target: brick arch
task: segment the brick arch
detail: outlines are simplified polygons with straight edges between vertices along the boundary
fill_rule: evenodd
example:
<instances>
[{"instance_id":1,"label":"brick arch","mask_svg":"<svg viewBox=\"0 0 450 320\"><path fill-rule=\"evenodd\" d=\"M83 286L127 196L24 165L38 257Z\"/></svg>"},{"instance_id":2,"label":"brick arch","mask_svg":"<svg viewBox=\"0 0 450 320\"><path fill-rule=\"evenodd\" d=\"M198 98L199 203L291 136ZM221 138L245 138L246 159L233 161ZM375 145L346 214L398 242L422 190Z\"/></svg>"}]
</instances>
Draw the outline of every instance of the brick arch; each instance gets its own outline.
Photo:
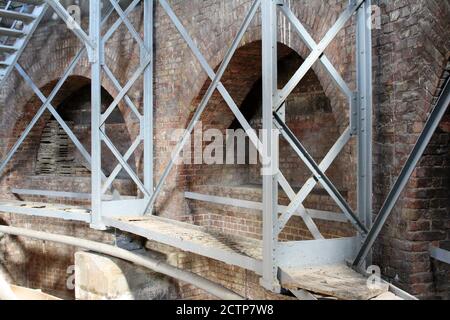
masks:
<instances>
[{"instance_id":1,"label":"brick arch","mask_svg":"<svg viewBox=\"0 0 450 320\"><path fill-rule=\"evenodd\" d=\"M222 1L212 0L209 6L205 6L204 1L193 1L188 7L182 3L174 5L173 8L211 66L218 66L235 35L252 1L248 0L244 1L230 0L225 5ZM156 29L156 35L159 45L160 52L165 52L159 58L157 49L157 65L165 66L163 59L171 60L177 55L177 60L183 60L178 63L174 61L170 63L170 70L176 70L175 80L169 93L175 93L175 99L179 99L174 91L180 88L190 88L182 92L184 97L180 97L181 111L185 113L190 107L190 102L203 86L207 77L179 35L161 9L157 7L157 18L160 22ZM339 1L334 4L314 2L302 0L294 2L292 9L317 41L321 39L342 12L348 1ZM354 58L352 54L354 50L354 28L352 20L336 38L326 51L331 60L349 83L351 87L354 83ZM348 112L345 100L326 72L318 62L313 68L326 93L330 97L333 107L340 116L339 125L344 129L347 121ZM301 57L306 58L310 52L297 35L280 20L279 42L296 51ZM243 38L241 47L261 40L261 28L260 19L258 15ZM174 41L179 45L176 51L172 45ZM345 47L352 48L351 52L341 49ZM177 65L183 65L177 69Z\"/></svg>"},{"instance_id":2,"label":"brick arch","mask_svg":"<svg viewBox=\"0 0 450 320\"><path fill-rule=\"evenodd\" d=\"M261 128L262 91L261 84L261 41L256 41L241 46L236 52L229 66L222 79L223 84L251 126L257 131ZM326 95L317 76L314 71L310 70L294 91L287 101L288 105L286 111L289 119L288 123L303 142L311 149L316 147L316 143L310 143L314 139L310 133L310 129L320 135L321 131L325 131L331 127L337 127L336 123L339 116L332 110L330 100ZM221 130L224 134L226 129L238 129L242 127L218 91L216 90L211 99L200 120L204 131L211 128ZM278 87L282 88L304 61L293 49L280 42L278 42ZM312 120L304 120L301 125L294 120L299 112L305 114L310 111L298 110L300 108L315 108L311 106L296 106L296 100L304 98L310 94L320 96L322 106L311 113L325 112L330 114L326 123L319 124ZM320 161L338 137L338 129L336 133L320 136L325 141L316 141L323 146L327 149L311 153ZM204 84L198 95L192 102L192 111L196 109L211 83L209 78ZM194 182L198 168L193 171L189 168L190 173L184 172L180 175L184 177L194 176ZM227 175L222 166L218 173L223 176ZM289 158L297 157L289 153ZM302 163L295 163L300 167L302 167ZM285 151L290 148L284 147ZM302 183L297 180L297 184Z\"/></svg>"},{"instance_id":3,"label":"brick arch","mask_svg":"<svg viewBox=\"0 0 450 320\"><path fill-rule=\"evenodd\" d=\"M5 173L0 179L6 191L6 182L9 187L14 186L21 188L39 188L40 180L45 180L48 185L52 185L52 180L43 175L39 178L36 169L36 163L41 144L41 137L44 129L53 117L47 110L38 121L12 160ZM77 75L68 76L66 81L54 99L52 103L61 117L65 120L70 120L70 107L71 101L80 107L79 103L85 104L90 95L89 90L91 82L89 78ZM23 114L16 122L11 125L13 134L11 134L8 143L2 146L9 151L42 105L41 100L34 94L23 107ZM113 118L107 122L107 131L110 126L109 137L116 143L120 152L125 153L127 149L132 143L125 120L119 110L112 114ZM84 125L76 122L71 128L85 148L89 153L90 147L90 133L86 134ZM118 180L115 185L124 195L132 195L135 191L127 176L119 175ZM116 164L115 158L107 148L102 146L103 161L102 168L108 174ZM59 80L53 80L40 88L44 95L48 96ZM74 147L70 149L79 165L85 164L85 160ZM113 97L103 88L104 104L104 109L113 101ZM62 175L57 179L61 185L55 188L70 188L72 184L69 180L65 181ZM131 167L136 168L136 158L131 156ZM80 189L79 192L89 192L88 184ZM83 101L78 101L79 96L77 94L82 92L85 97ZM89 179L90 175L83 174L79 177ZM80 184L84 185L88 181L80 180ZM78 118L86 116L77 113ZM119 129L120 122L124 124ZM30 179L23 179L26 177L33 177ZM9 195L9 190L4 192ZM72 178L78 178L75 174Z\"/></svg>"},{"instance_id":4,"label":"brick arch","mask_svg":"<svg viewBox=\"0 0 450 320\"><path fill-rule=\"evenodd\" d=\"M155 84L155 115L156 119L155 130L155 151L158 155L155 161L155 172L157 181L162 170L168 162L173 145L168 148L167 143L171 130L185 127L193 109L192 103L208 79L201 67L168 18L161 8L156 6L156 19L158 23L155 29L155 40L157 44L155 60L155 76L158 80ZM174 10L211 66L218 66L222 60L240 25L251 4L250 0L242 1L234 0L226 1L210 0L206 6L204 1L192 1L188 7L182 2L172 3ZM349 1L341 1L331 4L302 0L293 2L293 10L300 18L317 42L321 39L342 12ZM348 82L350 87L354 87L354 31L353 22L351 20L326 51L330 59ZM337 116L336 122L341 133L348 124L348 108L347 101L334 84L329 76L318 62L313 68L331 104L333 111ZM281 43L292 49L303 58L309 56L309 51L294 32L285 27L280 19L281 28L279 38ZM261 40L261 27L260 18L256 17L242 40L241 47ZM176 190L178 185L176 175L178 173L178 181L186 179L175 169L166 184L166 190ZM345 170L349 172L355 172L355 162L350 161L346 164L351 168ZM172 207L172 211L184 212L185 206ZM354 154L353 147L348 147L345 152L348 155ZM354 183L352 177L348 175L347 185ZM175 194L167 191L166 196Z\"/></svg>"},{"instance_id":5,"label":"brick arch","mask_svg":"<svg viewBox=\"0 0 450 320\"><path fill-rule=\"evenodd\" d=\"M30 174L32 171L33 161L27 161L30 154L36 154L41 133L44 127L52 115L47 110L42 117L38 121L19 150L9 166L9 168L1 178L3 182L6 176L17 170L21 171L20 175ZM18 113L13 115L4 125L11 132L2 147L6 152L10 150L20 136L28 125L42 104L41 100L35 95L30 95L29 100L18 106ZM70 94L90 82L86 77L74 76L69 78L51 104L56 108L62 101L70 96ZM39 88L45 96L49 95L56 84L58 80L52 80ZM10 108L9 112L14 112ZM16 166L18 162L21 166Z\"/></svg>"},{"instance_id":6,"label":"brick arch","mask_svg":"<svg viewBox=\"0 0 450 320\"><path fill-rule=\"evenodd\" d=\"M248 99L250 91L255 91L256 86L261 83L261 41L256 41L243 44L237 51L223 77L222 82L238 106L242 107L244 101ZM172 181L169 179L166 191L160 201L160 212L167 212L167 210L175 200L183 202L183 189L197 185L200 181L206 183L205 177L209 179L217 179L224 182L231 176L236 177L239 167L235 173L221 165L208 167L207 171L203 165L189 165L185 166L179 166L174 169ZM218 129L223 132L227 129L235 126L235 117L217 90L212 97L201 119L204 131L209 128ZM284 86L303 61L295 50L280 42L278 51L280 68L279 87ZM312 136L305 133L303 129L296 128L297 133L303 138L307 138L307 147L314 147L314 154L319 161L332 145L339 135L339 129L334 133L329 132L324 138L322 145L326 150L320 150L311 142ZM326 105L331 105L319 80L312 69L295 91L297 95L303 86L309 86L304 90L320 90ZM178 128L185 128L189 122L211 82L210 80L206 80L199 92L190 105L190 117ZM333 180L338 183L341 189L345 186L346 190L351 190L352 186L338 174L333 174ZM336 122L337 115L331 110L325 127L325 131L331 127L337 127ZM258 116L253 109L249 115L247 110L242 110L249 121ZM313 120L304 120L307 124L320 131L320 125ZM290 161L293 163L286 163L286 168L294 166L303 167L302 161ZM335 168L342 168L351 161L342 161L343 157ZM297 186L302 184L300 177L291 181ZM288 147L284 146L288 154L294 153ZM289 155L290 159L296 159L297 155ZM309 177L307 169L303 172ZM345 170L333 170L341 173ZM345 159L351 155L347 152ZM287 111L295 114L295 110ZM259 128L256 122L255 130ZM327 201L328 206L334 206ZM219 65L214 67L217 71ZM245 176L248 172L241 173ZM248 103L245 108L249 108ZM257 107L259 113L260 106ZM174 143L170 148L174 147Z\"/></svg>"},{"instance_id":7,"label":"brick arch","mask_svg":"<svg viewBox=\"0 0 450 320\"><path fill-rule=\"evenodd\" d=\"M45 95L49 93L75 55L82 47L75 35L62 24L56 23L47 25L41 24L36 31L19 62L34 81L38 87L42 88ZM4 142L0 146L0 150L6 153L26 125L26 120L30 120L40 106L33 92L17 73L13 72L10 76L6 85L1 89L0 104L7 106L14 106L14 108L3 108L0 112L0 120L4 134ZM139 46L128 35L123 25L116 32L105 47L105 59L109 67L121 83L125 83L139 61L138 56ZM80 81L68 81L64 84L63 88L76 90L78 85L90 80L91 75L90 64L85 54L78 63L70 77L72 79L84 79ZM131 139L135 139L139 133L139 124L136 118L125 104L121 102L118 107L123 115ZM140 110L142 103L142 85L135 84L128 94ZM102 80L102 87L114 97L118 92L109 79L103 75ZM141 10L139 6L130 16L131 20L142 26ZM142 150L138 149L136 153L135 162L136 167L141 170L141 164L137 161ZM57 100L64 98L64 93L60 92L53 105L58 105ZM109 20L109 26L113 23ZM14 132L13 136L9 132Z\"/></svg>"},{"instance_id":8,"label":"brick arch","mask_svg":"<svg viewBox=\"0 0 450 320\"><path fill-rule=\"evenodd\" d=\"M374 201L375 213L379 209L417 139L429 112L435 95L439 89L442 72L450 56L450 45L448 41L450 32L450 8L446 2L419 1L402 16L401 6L382 0L380 0L383 18L381 31L374 34L377 45L377 77L375 101L374 170L375 176ZM443 292L438 290L439 279L433 275L428 250L430 242L442 237L438 221L428 227L430 217L436 214L436 210L427 210L428 200L436 204L435 200L429 198L434 192L429 187L427 168L417 168L407 188L395 208L376 244L374 262L382 266L382 273L400 287L421 298L448 298L448 288ZM421 28L416 30L407 22L416 19L421 21ZM388 40L384 37L389 31L393 37ZM412 34L411 38L401 38L402 34ZM421 163L426 166L426 162L433 159L428 158ZM442 180L437 177L430 180L437 182ZM410 40L410 46L401 45Z\"/></svg>"}]
</instances>

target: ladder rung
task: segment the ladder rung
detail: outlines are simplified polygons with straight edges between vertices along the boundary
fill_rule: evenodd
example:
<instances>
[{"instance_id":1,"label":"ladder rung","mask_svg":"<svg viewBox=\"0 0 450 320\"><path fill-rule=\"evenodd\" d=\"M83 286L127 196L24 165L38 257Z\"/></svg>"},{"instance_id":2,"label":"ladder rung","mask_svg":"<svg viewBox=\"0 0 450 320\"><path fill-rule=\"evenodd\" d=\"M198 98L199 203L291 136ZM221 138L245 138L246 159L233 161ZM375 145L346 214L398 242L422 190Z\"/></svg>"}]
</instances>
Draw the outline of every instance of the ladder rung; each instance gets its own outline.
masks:
<instances>
[{"instance_id":1,"label":"ladder rung","mask_svg":"<svg viewBox=\"0 0 450 320\"><path fill-rule=\"evenodd\" d=\"M0 45L0 52L13 52L17 51L17 48L12 46L4 45Z\"/></svg>"},{"instance_id":2,"label":"ladder rung","mask_svg":"<svg viewBox=\"0 0 450 320\"><path fill-rule=\"evenodd\" d=\"M6 10L4 9L0 9L0 17L3 18L9 19L22 21L27 23L33 21L35 18L35 16L31 14L17 12L17 11Z\"/></svg>"},{"instance_id":3,"label":"ladder rung","mask_svg":"<svg viewBox=\"0 0 450 320\"><path fill-rule=\"evenodd\" d=\"M0 27L0 36L5 36L14 37L18 38L24 36L25 34L25 32L24 31L10 28L4 28Z\"/></svg>"}]
</instances>

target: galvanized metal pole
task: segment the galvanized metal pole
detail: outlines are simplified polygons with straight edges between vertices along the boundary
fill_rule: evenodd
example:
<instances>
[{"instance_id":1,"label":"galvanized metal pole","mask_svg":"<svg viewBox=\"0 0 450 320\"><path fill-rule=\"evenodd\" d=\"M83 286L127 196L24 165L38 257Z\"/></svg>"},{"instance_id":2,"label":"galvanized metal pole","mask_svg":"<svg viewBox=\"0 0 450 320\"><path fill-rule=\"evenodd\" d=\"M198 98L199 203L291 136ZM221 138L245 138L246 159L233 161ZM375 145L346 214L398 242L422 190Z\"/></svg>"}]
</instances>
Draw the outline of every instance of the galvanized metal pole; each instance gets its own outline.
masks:
<instances>
[{"instance_id":1,"label":"galvanized metal pole","mask_svg":"<svg viewBox=\"0 0 450 320\"><path fill-rule=\"evenodd\" d=\"M144 132L143 136L144 142L144 184L146 189L153 194L154 183L153 179L154 171L153 156L154 158L153 143L153 66L153 12L154 4L153 0L144 0L144 45L146 50L141 50L141 56L146 56L142 53L146 51L152 58L152 60L148 65L144 73L144 115L143 128Z\"/></svg>"},{"instance_id":2,"label":"galvanized metal pole","mask_svg":"<svg viewBox=\"0 0 450 320\"><path fill-rule=\"evenodd\" d=\"M276 138L273 134L273 111L275 104L275 100L278 94L277 79L277 12L275 0L262 0L262 75L263 97L263 152L265 160L262 166L263 184L263 274L261 281L261 285L267 289L276 292L280 292L280 287L277 276L278 270L276 259L276 253L278 238L275 231L278 215L278 159L275 159L277 153Z\"/></svg>"},{"instance_id":3,"label":"galvanized metal pole","mask_svg":"<svg viewBox=\"0 0 450 320\"><path fill-rule=\"evenodd\" d=\"M372 52L371 29L371 0L366 0L357 12L356 48L357 74L357 93L356 97L357 121L357 131L358 137L357 141L358 157L357 200L357 210L360 219L367 229L370 229L372 222L372 127ZM371 263L371 258L369 254L366 261L369 266Z\"/></svg>"},{"instance_id":4,"label":"galvanized metal pole","mask_svg":"<svg viewBox=\"0 0 450 320\"><path fill-rule=\"evenodd\" d=\"M87 50L91 50L91 139L91 156L92 160L91 177L92 200L91 201L92 210L91 221L92 227L99 229L104 229L105 227L102 222L102 203L101 199L102 193L101 156L101 108L101 64L102 52L101 29L101 1L90 1L89 24L90 22L90 38L94 48Z\"/></svg>"}]
</instances>

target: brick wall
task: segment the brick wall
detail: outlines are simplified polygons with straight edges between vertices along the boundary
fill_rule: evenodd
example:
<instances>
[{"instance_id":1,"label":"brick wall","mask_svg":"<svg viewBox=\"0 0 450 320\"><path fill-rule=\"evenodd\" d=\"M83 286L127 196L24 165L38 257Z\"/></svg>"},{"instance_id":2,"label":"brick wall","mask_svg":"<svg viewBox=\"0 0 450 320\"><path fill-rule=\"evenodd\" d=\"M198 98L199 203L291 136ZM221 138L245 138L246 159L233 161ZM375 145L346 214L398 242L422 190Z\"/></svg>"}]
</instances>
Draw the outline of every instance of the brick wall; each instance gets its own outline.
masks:
<instances>
[{"instance_id":1,"label":"brick wall","mask_svg":"<svg viewBox=\"0 0 450 320\"><path fill-rule=\"evenodd\" d=\"M382 12L382 29L374 34L375 58L375 130L374 197L376 211L380 207L405 161L422 128L435 96L442 84L442 77L450 54L449 33L449 3L445 1L379 1ZM448 231L448 207L447 193L443 193L443 185L448 186L448 134L438 131L403 195L390 218L376 247L375 260L382 268L382 272L393 280L395 284L422 298L448 298L448 293L441 289L444 283L449 282L448 273L443 276L433 271L432 262L428 253L428 245L434 241L441 241L446 239Z\"/></svg>"},{"instance_id":2,"label":"brick wall","mask_svg":"<svg viewBox=\"0 0 450 320\"><path fill-rule=\"evenodd\" d=\"M382 29L374 32L374 80L375 134L374 193L375 209L379 208L419 134L441 82L441 78L449 57L449 1L430 0L393 1L375 0L382 12ZM441 127L421 164L389 221L375 250L375 260L396 284L424 298L447 297L448 270L430 260L426 248L431 241L445 248L448 240L448 199L442 194L448 180L448 120ZM168 143L172 130L186 127L201 96L208 84L207 77L161 8L156 6L155 109L155 171L157 180L169 159L174 143ZM348 105L320 64L315 64L310 79L314 78L314 96L300 90L294 100L296 113L288 114L293 128L318 159L348 124ZM250 5L251 0L192 0L187 7L183 1L169 1L212 67L218 66ZM20 61L47 96L80 45L77 39L61 25L55 22L40 28ZM202 215L191 215L196 210L182 195L190 187L204 185L204 177L239 183L258 182L255 175L246 166L222 169L188 167L181 165L173 171L157 204L158 211L164 216L200 222ZM5 154L40 105L26 85L15 73L0 94L0 153ZM242 47L224 78L224 83L240 108L257 84L260 74L258 42L261 38L259 17L251 25L242 42ZM348 1L342 1L299 0L294 2L293 9L316 40L321 39ZM106 62L122 84L135 71L138 58L138 46L122 26L107 43ZM23 180L33 168L29 158L36 153L37 142L48 118L44 118L31 134L0 181L2 197L10 198L9 187L17 181ZM354 25L349 23L325 52L345 79L354 89L355 70ZM329 173L353 205L355 201L355 146L351 143ZM294 51L304 60L310 51L284 23L280 21L280 59ZM208 125L228 128L234 120L216 93L204 117ZM86 84L79 79L89 79L89 62L84 58L55 101L56 106ZM138 125L130 111L122 103L119 108L131 141L138 135ZM143 105L141 85L134 85L129 95L139 108ZM129 16L137 29L142 30L141 7ZM285 169L295 171L298 164L287 152L284 159L289 161ZM112 84L104 78L103 87L113 98L117 93ZM140 151L135 154L134 164L138 171L142 171L142 155ZM41 221L46 230L58 230L58 222ZM293 238L307 237L304 228L298 223ZM336 231L337 235L345 235L345 226L325 227ZM293 183L304 179L304 169L297 175L290 174ZM309 111L303 110L307 95L314 101ZM208 214L215 217L229 214L218 211L216 215L207 207ZM14 224L22 218L13 216L8 221ZM191 179L192 173L199 173L200 180ZM328 101L321 107L320 101L324 96ZM310 135L308 131L317 130L320 134ZM243 197L253 197L253 193L243 193ZM78 230L78 224L67 224ZM256 229L249 232L257 238ZM34 220L26 218L32 227ZM50 274L42 268L41 274ZM68 186L79 182L67 182ZM221 119L217 124L212 119Z\"/></svg>"},{"instance_id":3,"label":"brick wall","mask_svg":"<svg viewBox=\"0 0 450 320\"><path fill-rule=\"evenodd\" d=\"M74 291L67 286L72 283L70 277L74 275L74 255L78 248L20 237L6 236L0 240L0 272L5 275L11 283L30 288L41 289L45 292L52 294L65 299L74 299ZM12 225L16 227L32 229L39 231L49 232L71 236L113 244L114 242L114 234L107 232L101 232L92 230L86 225L82 223L68 222L54 219L29 217L11 214L1 214L0 219L0 224Z\"/></svg>"}]
</instances>

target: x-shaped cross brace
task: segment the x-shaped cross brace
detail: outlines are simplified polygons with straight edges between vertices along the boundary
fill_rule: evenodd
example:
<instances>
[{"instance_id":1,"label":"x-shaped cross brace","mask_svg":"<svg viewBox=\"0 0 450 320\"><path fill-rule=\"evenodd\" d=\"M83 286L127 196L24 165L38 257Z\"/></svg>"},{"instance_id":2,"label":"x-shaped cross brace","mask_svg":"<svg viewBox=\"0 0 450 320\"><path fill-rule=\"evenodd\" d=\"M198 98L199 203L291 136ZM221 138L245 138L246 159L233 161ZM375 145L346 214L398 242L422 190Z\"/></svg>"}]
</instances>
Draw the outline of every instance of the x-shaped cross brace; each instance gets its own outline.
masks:
<instances>
[{"instance_id":1,"label":"x-shaped cross brace","mask_svg":"<svg viewBox=\"0 0 450 320\"><path fill-rule=\"evenodd\" d=\"M4 171L6 167L43 114L47 109L52 114L75 145L89 165L91 165L91 157L87 151L78 139L73 132L59 115L56 110L52 105L52 102L62 87L69 76L70 76L85 52L86 48L83 48L76 54L66 69L63 75L57 83L48 97L45 97L39 88L35 84L30 77L18 63L14 64L16 69L30 87L43 103L33 118L22 133L19 138L7 154L5 158L0 165L0 174ZM66 23L71 22L75 23L62 5L58 1L50 0L46 0L46 1ZM79 26L72 30L82 41L85 45L89 47L86 43L91 44L89 37L88 37ZM106 15L101 24L104 25L108 18L112 14L112 9ZM102 175L102 180L107 180L103 172ZM110 183L106 189L105 187L104 194L109 189Z\"/></svg>"},{"instance_id":2,"label":"x-shaped cross brace","mask_svg":"<svg viewBox=\"0 0 450 320\"><path fill-rule=\"evenodd\" d=\"M102 68L105 73L114 86L118 90L118 94L107 110L101 115L100 130L103 141L120 163L114 169L101 189L104 194L123 168L124 169L146 197L150 197L151 192L148 190L137 175L129 165L128 161L132 155L137 149L143 140L142 126L143 122L143 117L133 102L127 94L131 88L147 68L152 61L152 57L149 51L139 34L128 19L128 15L137 5L142 0L134 0L124 12L119 5L117 0L110 0L113 7L120 17L110 28L102 39L102 46L104 46L108 40L123 22L127 28L139 45L142 53L144 57L139 66L127 83L122 87L117 79L107 65L103 63ZM123 99L139 120L141 129L140 135L136 139L124 155L121 154L109 138L104 130L104 126L108 118Z\"/></svg>"},{"instance_id":3,"label":"x-shaped cross brace","mask_svg":"<svg viewBox=\"0 0 450 320\"><path fill-rule=\"evenodd\" d=\"M317 183L320 183L335 201L350 221L361 233L366 234L368 230L355 214L351 208L339 192L334 186L324 172L326 171L349 140L351 135L351 131L349 127L337 142L332 148L320 165L317 164L297 138L277 114L286 99L312 67L315 62L320 61L339 88L347 97L351 103L354 95L327 57L324 55L324 51L351 17L360 7L364 2L364 0L357 1L353 0L344 12L330 29L319 44L316 43L306 30L299 20L284 3L280 4L279 8L288 19L294 27L299 36L312 51L311 53L280 93L274 109L274 121L276 126L280 129L283 136L294 149L313 174L313 178L310 178L295 196L285 212L281 216L278 221L275 231L279 234L283 229L298 207L302 206L303 202L313 189Z\"/></svg>"},{"instance_id":4,"label":"x-shaped cross brace","mask_svg":"<svg viewBox=\"0 0 450 320\"><path fill-rule=\"evenodd\" d=\"M212 81L207 91L199 105L184 135L176 146L171 159L162 176L144 212L153 207L156 200L161 191L165 181L173 168L180 153L189 139L189 137L205 109L215 90L218 90L233 113L236 117L263 159L263 162L267 163L267 156L263 150L261 141L241 112L229 93L220 81L227 68L249 25L256 13L260 5L261 0L254 1L237 34L225 56L216 74L199 50L183 25L171 8L169 4L164 0L160 0L160 3L177 29L192 51L204 70ZM316 239L321 239L323 238L314 222L302 205L296 210L303 219L307 227ZM280 172L280 184L283 189L292 201L295 194L284 176Z\"/></svg>"}]
</instances>

